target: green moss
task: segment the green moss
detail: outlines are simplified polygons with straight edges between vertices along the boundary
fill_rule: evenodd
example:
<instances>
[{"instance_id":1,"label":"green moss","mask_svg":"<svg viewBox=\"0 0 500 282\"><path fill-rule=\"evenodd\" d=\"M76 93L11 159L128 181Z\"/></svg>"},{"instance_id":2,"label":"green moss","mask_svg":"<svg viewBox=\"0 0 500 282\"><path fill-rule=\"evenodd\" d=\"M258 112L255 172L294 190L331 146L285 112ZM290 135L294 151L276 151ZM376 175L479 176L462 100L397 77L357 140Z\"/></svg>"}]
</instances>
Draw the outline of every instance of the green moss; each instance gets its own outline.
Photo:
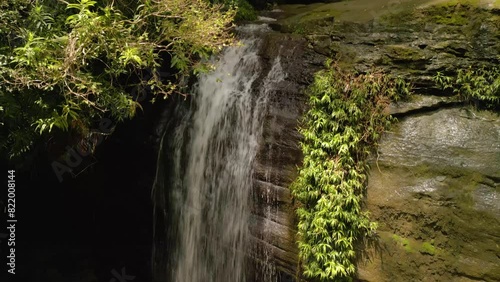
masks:
<instances>
[{"instance_id":1,"label":"green moss","mask_svg":"<svg viewBox=\"0 0 500 282\"><path fill-rule=\"evenodd\" d=\"M434 240L428 241L430 242L425 242L421 243L416 240L402 237L394 233L391 237L394 242L400 246L404 248L404 250L408 253L417 253L416 251L417 249L419 253L433 256L437 254L438 252L437 248L434 245Z\"/></svg>"},{"instance_id":2,"label":"green moss","mask_svg":"<svg viewBox=\"0 0 500 282\"><path fill-rule=\"evenodd\" d=\"M436 253L436 249L432 243L428 242L424 242L420 247L419 252L420 250L420 253L426 254L434 256Z\"/></svg>"},{"instance_id":3,"label":"green moss","mask_svg":"<svg viewBox=\"0 0 500 282\"><path fill-rule=\"evenodd\" d=\"M453 1L447 1L432 5L422 9L408 9L399 11L381 16L379 20L381 24L387 25L395 28L404 29L412 28L413 29L421 29L427 24L431 23L448 26L453 33L462 32L469 34L479 31L479 25L485 21L490 21L495 22L495 16L486 9L493 7L490 4L498 8L498 4L491 2L487 2L476 0L466 1L468 0L455 0Z\"/></svg>"},{"instance_id":4,"label":"green moss","mask_svg":"<svg viewBox=\"0 0 500 282\"><path fill-rule=\"evenodd\" d=\"M406 252L410 253L414 253L415 251L415 249L413 247L414 243L413 245L410 239L399 236L395 234L393 234L392 237L393 240L398 244L404 248Z\"/></svg>"},{"instance_id":5,"label":"green moss","mask_svg":"<svg viewBox=\"0 0 500 282\"><path fill-rule=\"evenodd\" d=\"M319 31L330 26L333 26L335 17L339 15L339 12L334 9L327 9L325 10L315 10L293 16L283 21L284 24L290 32L300 34L313 34L324 33L324 31Z\"/></svg>"},{"instance_id":6,"label":"green moss","mask_svg":"<svg viewBox=\"0 0 500 282\"><path fill-rule=\"evenodd\" d=\"M478 0L446 0L448 1L444 1L441 3L434 6L437 7L454 7L459 4L461 5L465 5L478 6L484 1Z\"/></svg>"},{"instance_id":7,"label":"green moss","mask_svg":"<svg viewBox=\"0 0 500 282\"><path fill-rule=\"evenodd\" d=\"M461 26L468 24L470 19L468 16L468 12L469 8L468 6L462 7L464 6L458 6L453 3L446 3L448 4L438 5L427 10L426 12L429 16L432 21L436 23L441 24Z\"/></svg>"},{"instance_id":8,"label":"green moss","mask_svg":"<svg viewBox=\"0 0 500 282\"><path fill-rule=\"evenodd\" d=\"M417 49L402 45L389 45L387 46L386 47L386 53L389 58L393 60L400 61L416 61L420 60L425 59L425 57L424 53Z\"/></svg>"},{"instance_id":9,"label":"green moss","mask_svg":"<svg viewBox=\"0 0 500 282\"><path fill-rule=\"evenodd\" d=\"M459 13L453 13L446 15L437 15L433 16L434 23L435 22L439 24L454 25L460 26L468 24L469 21L466 13L465 12L461 12Z\"/></svg>"}]
</instances>

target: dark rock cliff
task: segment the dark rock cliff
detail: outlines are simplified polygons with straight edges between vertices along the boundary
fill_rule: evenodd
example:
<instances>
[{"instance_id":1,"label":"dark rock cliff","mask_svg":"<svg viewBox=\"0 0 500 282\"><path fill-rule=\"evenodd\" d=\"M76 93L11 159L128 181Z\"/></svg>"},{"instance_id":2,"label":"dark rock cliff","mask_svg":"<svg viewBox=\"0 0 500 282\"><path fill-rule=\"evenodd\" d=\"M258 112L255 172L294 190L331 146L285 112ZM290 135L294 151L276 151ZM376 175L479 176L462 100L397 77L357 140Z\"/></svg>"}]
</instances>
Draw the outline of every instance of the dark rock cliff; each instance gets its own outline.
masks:
<instances>
[{"instance_id":1,"label":"dark rock cliff","mask_svg":"<svg viewBox=\"0 0 500 282\"><path fill-rule=\"evenodd\" d=\"M258 273L255 281L273 281L266 279L277 278L281 281L291 281L296 273L298 251L295 238L296 228L296 222L294 214L294 205L288 186L295 177L297 167L300 163L302 158L299 146L300 136L297 131L300 118L302 114L306 109L306 97L304 93L305 88L310 84L313 74L323 66L324 57L307 48L307 41L301 36L277 33L270 33L265 35L261 53L264 60L272 60L280 55L282 67L287 76L276 88L280 90L270 93L268 109L265 119L262 138L255 165L252 217L250 230L253 242L252 257L256 258Z\"/></svg>"}]
</instances>

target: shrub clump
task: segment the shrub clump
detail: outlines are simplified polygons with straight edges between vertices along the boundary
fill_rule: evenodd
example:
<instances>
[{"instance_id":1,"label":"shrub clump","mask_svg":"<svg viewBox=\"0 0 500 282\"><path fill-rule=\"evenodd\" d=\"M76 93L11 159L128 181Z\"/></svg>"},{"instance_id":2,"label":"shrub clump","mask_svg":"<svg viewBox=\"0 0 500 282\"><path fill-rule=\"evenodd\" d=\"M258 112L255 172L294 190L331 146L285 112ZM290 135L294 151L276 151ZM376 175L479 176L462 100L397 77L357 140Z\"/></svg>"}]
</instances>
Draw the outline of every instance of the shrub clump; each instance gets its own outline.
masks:
<instances>
[{"instance_id":1,"label":"shrub clump","mask_svg":"<svg viewBox=\"0 0 500 282\"><path fill-rule=\"evenodd\" d=\"M235 18L235 20L246 20L250 21L258 19L257 18L257 13L255 9L248 1L244 0L240 0L238 1L237 2L237 8L238 6L237 12Z\"/></svg>"},{"instance_id":2,"label":"shrub clump","mask_svg":"<svg viewBox=\"0 0 500 282\"><path fill-rule=\"evenodd\" d=\"M132 2L108 0L104 1L82 0L69 1L29 0L5 0L0 3L0 156L21 159L24 154L32 150L41 139L56 135L54 131L65 132L84 138L103 117L118 122L132 118L141 106L132 93L134 89L146 88L163 98L172 93L181 93L182 78L211 69L206 59L213 53L234 42L230 32L235 12L233 8L223 9L222 5L215 5L205 0L166 0L150 1L144 0Z\"/></svg>"}]
</instances>

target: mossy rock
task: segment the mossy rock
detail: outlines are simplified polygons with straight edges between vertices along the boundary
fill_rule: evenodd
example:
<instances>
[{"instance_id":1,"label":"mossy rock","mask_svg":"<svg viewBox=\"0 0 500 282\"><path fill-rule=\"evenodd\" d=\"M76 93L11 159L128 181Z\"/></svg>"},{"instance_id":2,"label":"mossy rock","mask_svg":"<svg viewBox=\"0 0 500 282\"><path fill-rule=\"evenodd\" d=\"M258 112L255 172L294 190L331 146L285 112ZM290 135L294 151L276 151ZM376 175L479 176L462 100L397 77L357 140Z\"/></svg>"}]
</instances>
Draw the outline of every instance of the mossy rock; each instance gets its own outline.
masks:
<instances>
[{"instance_id":1,"label":"mossy rock","mask_svg":"<svg viewBox=\"0 0 500 282\"><path fill-rule=\"evenodd\" d=\"M450 40L446 41L442 41L430 47L434 50L444 52L455 55L456 56L464 56L469 50L468 46L459 41L453 41Z\"/></svg>"},{"instance_id":2,"label":"mossy rock","mask_svg":"<svg viewBox=\"0 0 500 282\"><path fill-rule=\"evenodd\" d=\"M438 250L437 249L434 245L434 240L421 242L411 238L407 238L400 236L396 234L392 234L391 238L394 242L405 250L405 252L410 253L417 253L417 251L421 254L429 255L433 256L437 254Z\"/></svg>"},{"instance_id":3,"label":"mossy rock","mask_svg":"<svg viewBox=\"0 0 500 282\"><path fill-rule=\"evenodd\" d=\"M393 240L399 245L404 248L405 251L409 253L414 253L415 251L414 247L415 243L413 240L411 242L410 239L399 236L395 234L393 234L392 237Z\"/></svg>"},{"instance_id":4,"label":"mossy rock","mask_svg":"<svg viewBox=\"0 0 500 282\"><path fill-rule=\"evenodd\" d=\"M420 247L419 251L423 254L426 254L434 256L436 253L436 249L432 243L430 242L424 242Z\"/></svg>"},{"instance_id":5,"label":"mossy rock","mask_svg":"<svg viewBox=\"0 0 500 282\"><path fill-rule=\"evenodd\" d=\"M431 21L440 24L460 26L463 26L468 24L470 20L469 13L471 6L467 5L461 6L463 5L445 4L443 5L439 5L435 6L430 9L428 9L424 12Z\"/></svg>"},{"instance_id":6,"label":"mossy rock","mask_svg":"<svg viewBox=\"0 0 500 282\"><path fill-rule=\"evenodd\" d=\"M335 17L339 14L336 10L332 9L333 10L327 10L302 14L292 17L288 19L283 22L285 29L292 33L303 34L313 34L324 33L328 31L328 27L332 27L335 21Z\"/></svg>"},{"instance_id":7,"label":"mossy rock","mask_svg":"<svg viewBox=\"0 0 500 282\"><path fill-rule=\"evenodd\" d=\"M412 61L416 61L425 60L426 56L424 52L423 52L418 49L414 48L404 45L388 45L386 46L385 47L387 56L394 61L400 61L402 62L407 61L411 62Z\"/></svg>"}]
</instances>

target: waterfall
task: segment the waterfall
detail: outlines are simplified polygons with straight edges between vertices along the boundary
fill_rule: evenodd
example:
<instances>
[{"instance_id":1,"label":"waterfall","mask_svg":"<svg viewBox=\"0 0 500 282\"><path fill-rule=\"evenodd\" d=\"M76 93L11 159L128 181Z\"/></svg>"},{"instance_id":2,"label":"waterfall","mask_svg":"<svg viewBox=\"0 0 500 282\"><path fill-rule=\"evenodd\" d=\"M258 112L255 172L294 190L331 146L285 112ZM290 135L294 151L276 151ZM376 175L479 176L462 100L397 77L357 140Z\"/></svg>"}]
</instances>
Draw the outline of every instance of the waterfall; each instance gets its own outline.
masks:
<instances>
[{"instance_id":1,"label":"waterfall","mask_svg":"<svg viewBox=\"0 0 500 282\"><path fill-rule=\"evenodd\" d=\"M253 162L257 152L259 139L261 135L268 94L273 85L285 78L278 57L267 74L263 74L264 69L258 54L260 42L256 32L268 31L267 25L248 25L237 29L243 38L238 46L229 47L214 61L215 71L200 76L193 88L191 103L182 120L168 136L164 136L159 158L159 165L154 189L155 217L155 243L153 251L153 269L156 281L195 282L233 282L246 281L245 266L249 248L248 241L249 237L248 222L250 214Z\"/></svg>"}]
</instances>

